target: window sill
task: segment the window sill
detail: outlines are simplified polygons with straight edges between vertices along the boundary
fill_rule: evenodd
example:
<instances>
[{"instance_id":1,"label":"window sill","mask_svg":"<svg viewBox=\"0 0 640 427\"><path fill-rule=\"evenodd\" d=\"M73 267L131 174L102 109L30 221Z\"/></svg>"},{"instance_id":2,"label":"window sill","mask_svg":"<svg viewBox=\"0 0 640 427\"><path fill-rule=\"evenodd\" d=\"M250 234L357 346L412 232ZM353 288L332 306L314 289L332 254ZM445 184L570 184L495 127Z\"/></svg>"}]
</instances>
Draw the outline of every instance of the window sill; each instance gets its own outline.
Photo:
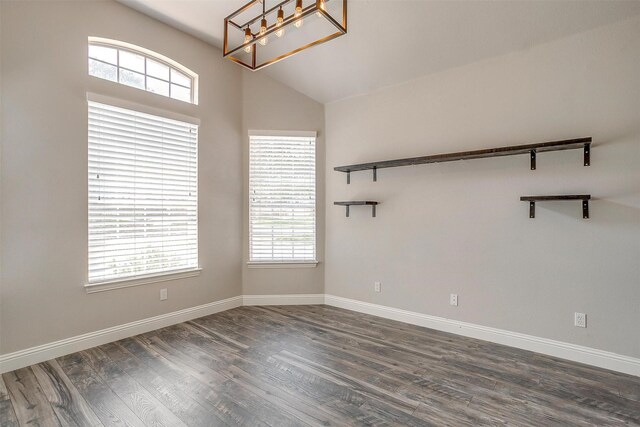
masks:
<instances>
[{"instance_id":1,"label":"window sill","mask_svg":"<svg viewBox=\"0 0 640 427\"><path fill-rule=\"evenodd\" d=\"M120 279L111 281L85 285L85 289L87 293L94 293L143 285L160 282L169 281L192 277L198 276L202 269L200 268L194 268L196 269L183 270L136 277L127 279Z\"/></svg>"},{"instance_id":2,"label":"window sill","mask_svg":"<svg viewBox=\"0 0 640 427\"><path fill-rule=\"evenodd\" d=\"M247 267L251 269L257 268L280 269L308 268L313 268L317 267L318 261L306 261L274 262L253 262L249 261L251 262L247 262Z\"/></svg>"}]
</instances>

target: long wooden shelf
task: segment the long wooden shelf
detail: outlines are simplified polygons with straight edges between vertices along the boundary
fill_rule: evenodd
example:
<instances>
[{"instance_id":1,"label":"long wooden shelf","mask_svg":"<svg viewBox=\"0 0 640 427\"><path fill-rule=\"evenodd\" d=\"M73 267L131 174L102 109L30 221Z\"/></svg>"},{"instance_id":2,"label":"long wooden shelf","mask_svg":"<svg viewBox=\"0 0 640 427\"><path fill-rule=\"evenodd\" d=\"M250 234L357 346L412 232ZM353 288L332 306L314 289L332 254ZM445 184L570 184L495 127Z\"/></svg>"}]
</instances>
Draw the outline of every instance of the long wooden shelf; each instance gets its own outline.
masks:
<instances>
[{"instance_id":1,"label":"long wooden shelf","mask_svg":"<svg viewBox=\"0 0 640 427\"><path fill-rule=\"evenodd\" d=\"M335 171L347 173L347 183L350 183L350 173L356 171L373 170L373 181L377 180L377 169L434 163L495 157L528 154L530 155L531 163L531 170L536 170L536 153L543 152L577 149L584 149L584 166L590 166L590 145L592 141L591 137L580 138L523 145L502 147L471 151L441 154L408 158L373 162L334 167Z\"/></svg>"},{"instance_id":2,"label":"long wooden shelf","mask_svg":"<svg viewBox=\"0 0 640 427\"><path fill-rule=\"evenodd\" d=\"M558 201L577 200L581 200L582 202L583 219L589 219L589 200L591 199L591 195L543 195L539 196L524 196L520 197L520 201L528 201L530 204L530 209L529 218L535 218L535 203L541 201Z\"/></svg>"},{"instance_id":3,"label":"long wooden shelf","mask_svg":"<svg viewBox=\"0 0 640 427\"><path fill-rule=\"evenodd\" d=\"M370 205L372 208L372 217L376 217L376 207L379 203L376 201L339 201L334 203L334 205L346 206L346 217L350 217L350 206L365 206Z\"/></svg>"}]
</instances>

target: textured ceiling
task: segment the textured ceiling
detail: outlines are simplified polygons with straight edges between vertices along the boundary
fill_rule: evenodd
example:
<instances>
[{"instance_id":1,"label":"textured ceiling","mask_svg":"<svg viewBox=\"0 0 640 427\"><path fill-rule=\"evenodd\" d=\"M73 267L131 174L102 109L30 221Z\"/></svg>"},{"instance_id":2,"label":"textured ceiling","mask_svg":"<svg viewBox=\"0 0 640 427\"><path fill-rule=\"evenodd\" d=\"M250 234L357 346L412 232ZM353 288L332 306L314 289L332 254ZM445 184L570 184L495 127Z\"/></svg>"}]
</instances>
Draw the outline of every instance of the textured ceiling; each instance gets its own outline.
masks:
<instances>
[{"instance_id":1,"label":"textured ceiling","mask_svg":"<svg viewBox=\"0 0 640 427\"><path fill-rule=\"evenodd\" d=\"M323 103L370 92L382 87L396 84L435 72L519 50L618 21L640 13L640 1L597 0L563 1L489 1L477 0L463 1L391 0L349 0L349 31L347 35L308 50L257 72L264 73ZM222 46L223 18L244 4L246 0L119 0L124 4L193 35L218 47Z\"/></svg>"}]
</instances>

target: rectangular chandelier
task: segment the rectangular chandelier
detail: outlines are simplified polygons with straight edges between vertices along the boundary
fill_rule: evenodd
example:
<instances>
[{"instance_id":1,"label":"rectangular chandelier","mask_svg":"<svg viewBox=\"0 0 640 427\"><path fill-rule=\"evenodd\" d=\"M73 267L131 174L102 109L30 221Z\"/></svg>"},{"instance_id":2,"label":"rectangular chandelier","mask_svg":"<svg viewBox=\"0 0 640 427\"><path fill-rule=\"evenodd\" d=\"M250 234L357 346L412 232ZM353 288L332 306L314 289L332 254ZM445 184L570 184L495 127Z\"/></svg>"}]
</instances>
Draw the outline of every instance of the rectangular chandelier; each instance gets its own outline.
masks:
<instances>
[{"instance_id":1,"label":"rectangular chandelier","mask_svg":"<svg viewBox=\"0 0 640 427\"><path fill-rule=\"evenodd\" d=\"M274 0L272 5L267 6L268 0L253 0L224 19L224 33L223 56L251 70L258 70L304 50L341 36L347 33L347 0L286 0L278 2Z\"/></svg>"}]
</instances>

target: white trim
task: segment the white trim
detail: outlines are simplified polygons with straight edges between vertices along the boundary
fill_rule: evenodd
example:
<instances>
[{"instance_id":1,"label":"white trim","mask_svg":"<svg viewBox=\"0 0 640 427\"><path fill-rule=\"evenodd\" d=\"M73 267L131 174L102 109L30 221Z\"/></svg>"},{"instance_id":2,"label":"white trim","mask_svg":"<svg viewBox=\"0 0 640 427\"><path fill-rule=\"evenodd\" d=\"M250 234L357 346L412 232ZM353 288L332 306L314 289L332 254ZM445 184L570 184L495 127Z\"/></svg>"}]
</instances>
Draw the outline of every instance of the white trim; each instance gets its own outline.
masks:
<instances>
[{"instance_id":1,"label":"white trim","mask_svg":"<svg viewBox=\"0 0 640 427\"><path fill-rule=\"evenodd\" d=\"M326 294L325 299L325 304L367 314L373 315L433 329L531 351L632 375L640 376L640 359L582 346L489 327L429 315Z\"/></svg>"},{"instance_id":2,"label":"white trim","mask_svg":"<svg viewBox=\"0 0 640 427\"><path fill-rule=\"evenodd\" d=\"M155 107L150 106L119 98L116 98L91 92L86 92L87 101L89 101L132 110L139 112L158 116L173 120L180 121L195 125L200 126L201 120L198 118Z\"/></svg>"},{"instance_id":3,"label":"white trim","mask_svg":"<svg viewBox=\"0 0 640 427\"><path fill-rule=\"evenodd\" d=\"M64 355L200 317L242 306L261 305L291 305L324 304L464 336L501 344L603 368L640 377L640 359L582 346L444 318L326 294L293 294L289 295L249 295L239 296L145 319L106 329L73 337L0 356L0 374Z\"/></svg>"},{"instance_id":4,"label":"white trim","mask_svg":"<svg viewBox=\"0 0 640 427\"><path fill-rule=\"evenodd\" d=\"M0 356L0 374L65 355L129 337L201 317L238 307L242 305L242 296L237 296L230 298L144 319L109 328L72 337Z\"/></svg>"},{"instance_id":5,"label":"white trim","mask_svg":"<svg viewBox=\"0 0 640 427\"><path fill-rule=\"evenodd\" d=\"M283 130L248 130L248 136L262 136L271 137L275 136L288 137L310 137L317 138L317 131L305 131Z\"/></svg>"},{"instance_id":6,"label":"white trim","mask_svg":"<svg viewBox=\"0 0 640 427\"><path fill-rule=\"evenodd\" d=\"M131 278L124 278L106 282L94 283L85 284L85 289L87 293L94 293L143 285L160 282L170 281L198 276L202 269L200 268L169 272L160 273L142 276L138 276Z\"/></svg>"},{"instance_id":7,"label":"white trim","mask_svg":"<svg viewBox=\"0 0 640 427\"><path fill-rule=\"evenodd\" d=\"M272 262L261 262L251 261L247 263L247 267L252 269L255 268L268 268L274 269L282 268L280 269L303 268L313 268L317 267L318 261L306 261Z\"/></svg>"},{"instance_id":8,"label":"white trim","mask_svg":"<svg viewBox=\"0 0 640 427\"><path fill-rule=\"evenodd\" d=\"M243 295L243 306L268 305L313 305L324 304L325 294L284 294L282 295Z\"/></svg>"}]
</instances>

